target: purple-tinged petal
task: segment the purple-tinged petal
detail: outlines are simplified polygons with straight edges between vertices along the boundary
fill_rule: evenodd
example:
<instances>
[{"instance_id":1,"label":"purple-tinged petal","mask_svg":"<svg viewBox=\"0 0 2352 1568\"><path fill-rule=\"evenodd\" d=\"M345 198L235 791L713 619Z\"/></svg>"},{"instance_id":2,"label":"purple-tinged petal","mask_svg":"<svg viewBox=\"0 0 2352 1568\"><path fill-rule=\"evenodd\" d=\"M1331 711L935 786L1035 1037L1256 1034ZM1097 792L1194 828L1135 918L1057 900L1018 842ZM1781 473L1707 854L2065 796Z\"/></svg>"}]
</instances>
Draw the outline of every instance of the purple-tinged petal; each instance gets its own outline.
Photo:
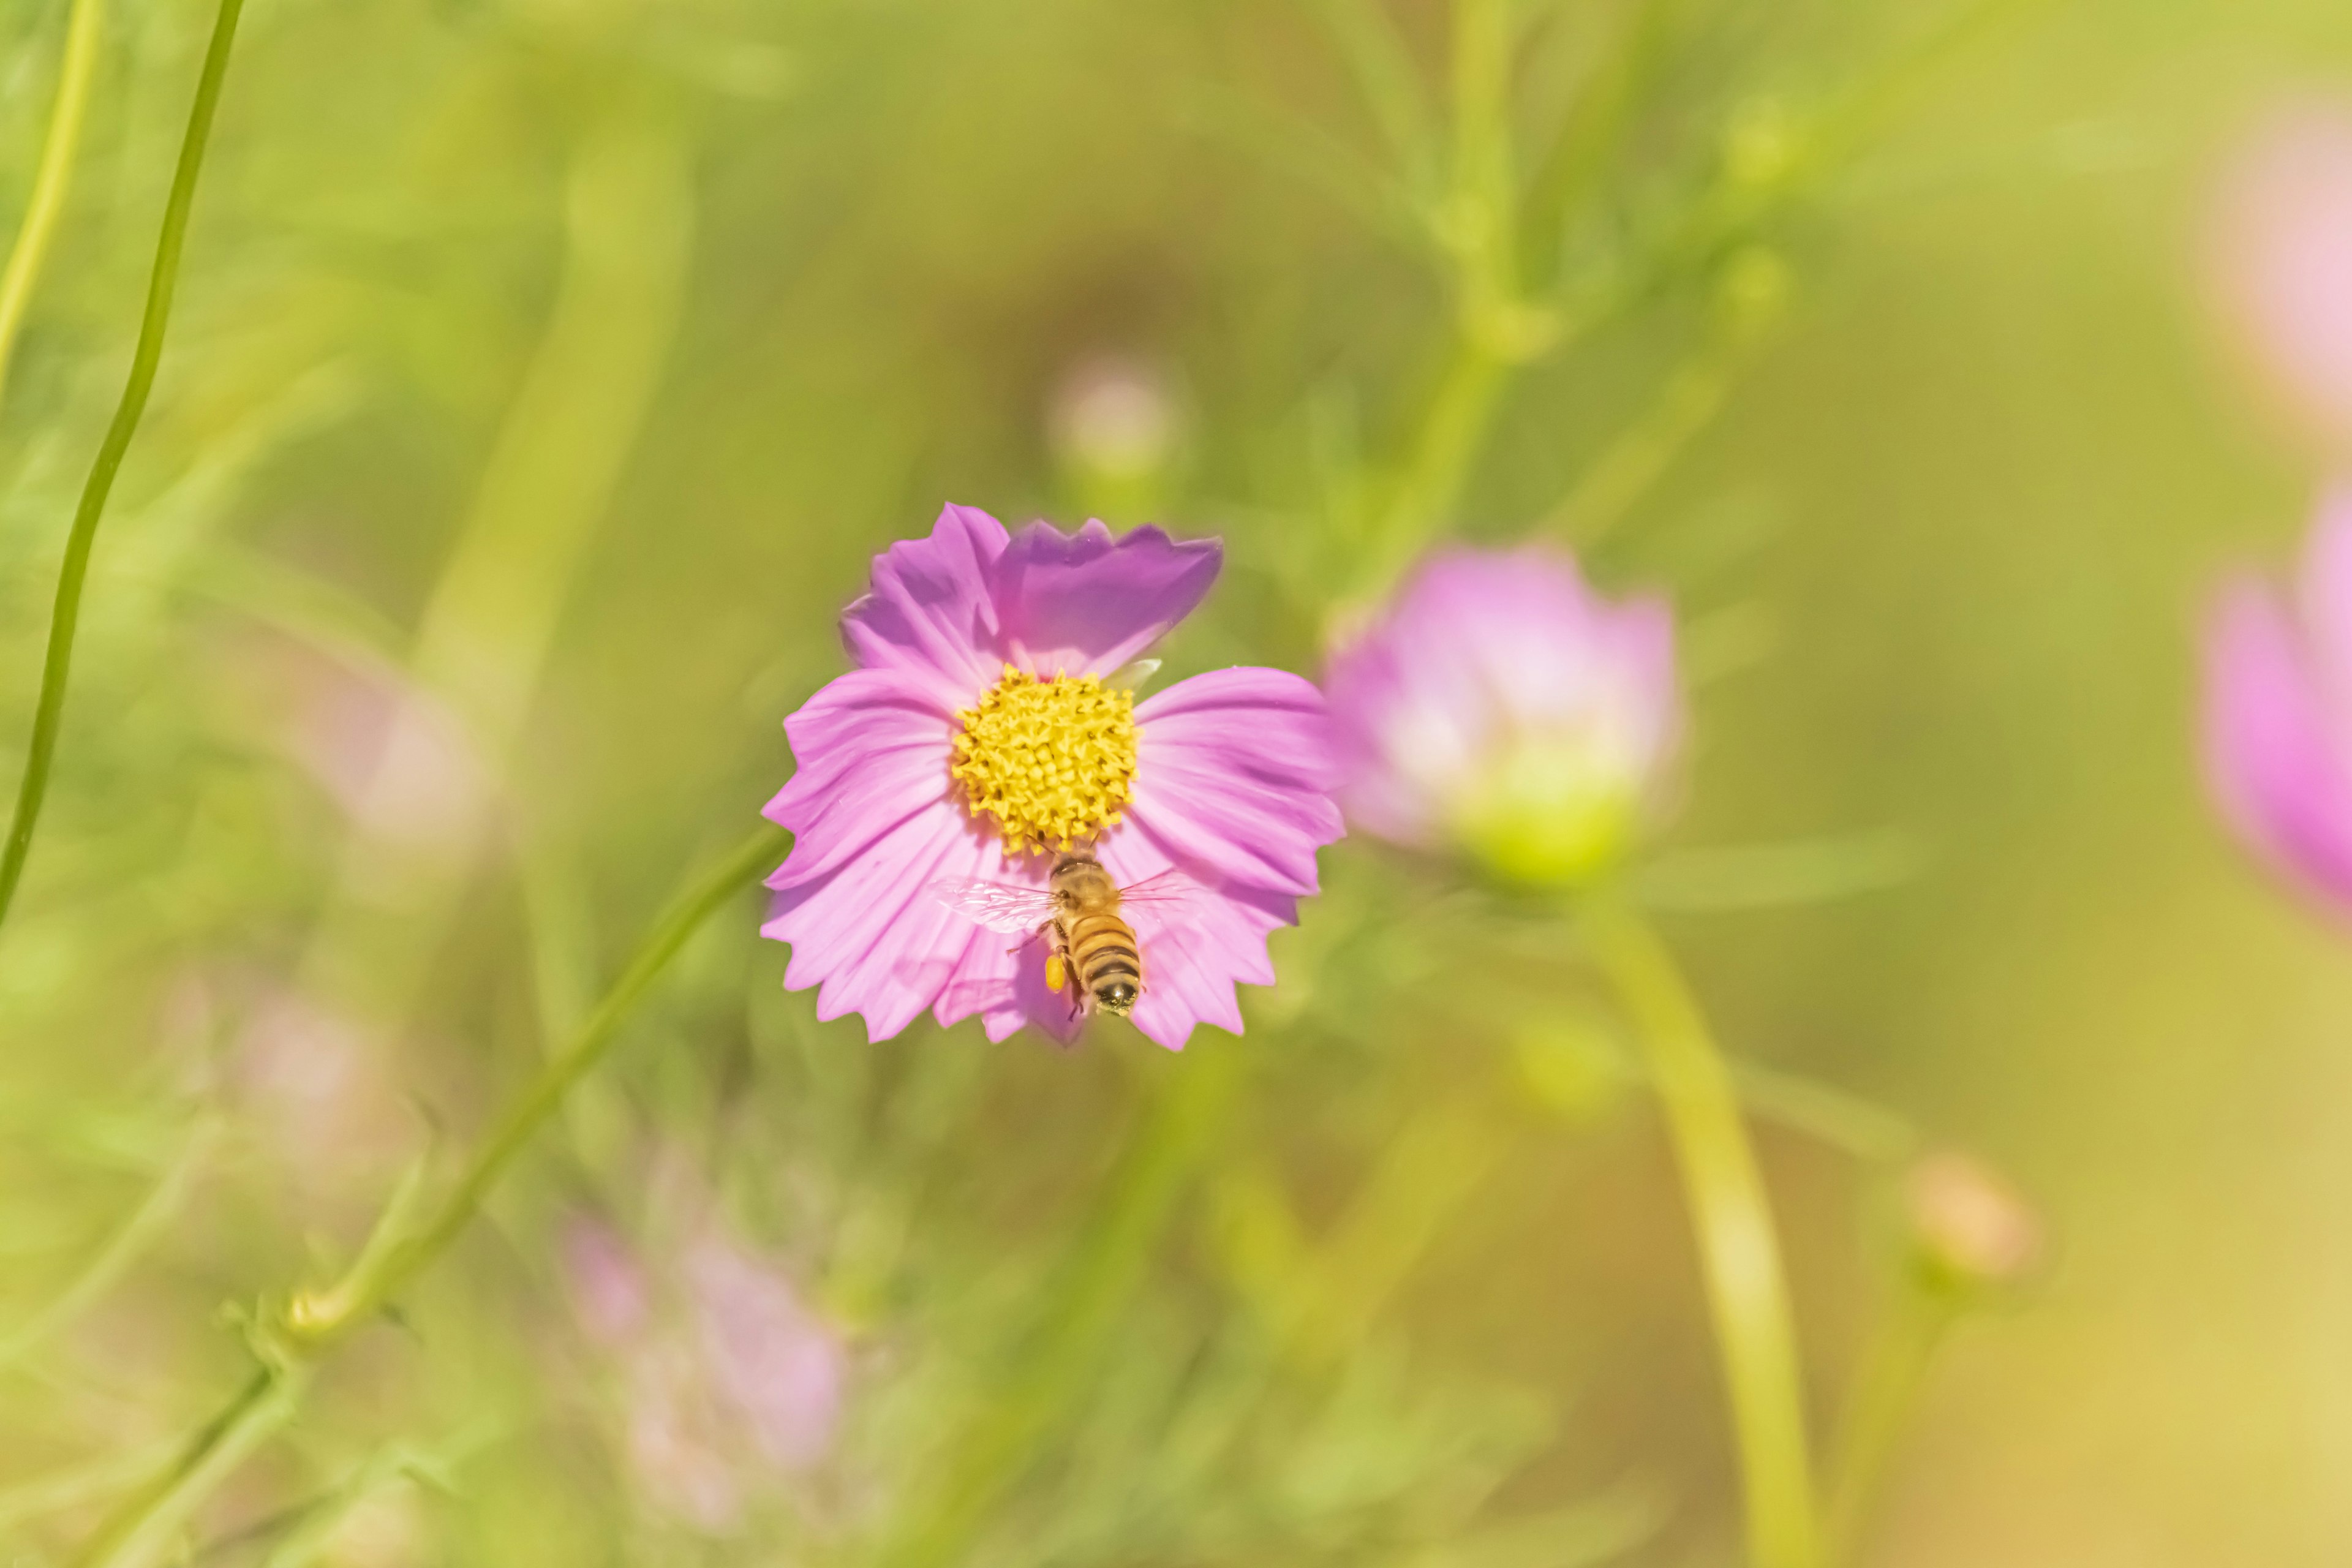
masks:
<instances>
[{"instance_id":1,"label":"purple-tinged petal","mask_svg":"<svg viewBox=\"0 0 2352 1568\"><path fill-rule=\"evenodd\" d=\"M1040 936L1022 937L972 926L960 944L951 933L940 950L949 956L932 1014L942 1027L978 1014L991 1041L1000 1041L1031 1023L1065 1044L1076 1037L1081 1022L1071 1017L1068 995L1049 991L1044 984L1051 943ZM1035 855L1007 860L996 840L978 838L968 866L954 873L1044 889L1048 880L1052 859Z\"/></svg>"},{"instance_id":2,"label":"purple-tinged petal","mask_svg":"<svg viewBox=\"0 0 2352 1568\"><path fill-rule=\"evenodd\" d=\"M963 814L943 800L892 827L828 875L778 889L761 934L793 944L784 983L787 990L820 987L816 1016L827 1020L853 1011L865 1015L872 1039L887 1038L931 1004L938 992L923 990L928 973L891 935L893 925L919 916L930 902L923 889L960 854L971 837Z\"/></svg>"},{"instance_id":3,"label":"purple-tinged petal","mask_svg":"<svg viewBox=\"0 0 2352 1568\"><path fill-rule=\"evenodd\" d=\"M793 851L767 885L782 889L827 875L893 826L951 796L949 762L956 721L938 710L920 679L899 670L856 670L829 683L784 722L799 765L795 774L762 813L796 835Z\"/></svg>"},{"instance_id":4,"label":"purple-tinged petal","mask_svg":"<svg viewBox=\"0 0 2352 1568\"><path fill-rule=\"evenodd\" d=\"M2212 789L2241 837L2275 866L2304 880L2340 906L2352 906L2352 781L2324 692L2284 608L2260 584L2238 583L2223 594L2210 622L2206 643L2205 761Z\"/></svg>"},{"instance_id":5,"label":"purple-tinged petal","mask_svg":"<svg viewBox=\"0 0 2352 1568\"><path fill-rule=\"evenodd\" d=\"M901 669L919 679L950 712L969 705L1000 676L1003 660L993 574L1009 540L1005 531L992 517L976 509L949 505L929 537L898 542L875 559L869 593L849 606L843 617L843 637L852 655L866 668Z\"/></svg>"},{"instance_id":6,"label":"purple-tinged petal","mask_svg":"<svg viewBox=\"0 0 2352 1568\"><path fill-rule=\"evenodd\" d=\"M1149 830L1186 864L1223 881L1297 894L1312 894L1318 889L1315 852L1345 831L1328 792L1337 776L1334 737L1322 695L1304 679L1277 669L1238 668L1194 676L1139 706L1138 769L1128 820Z\"/></svg>"},{"instance_id":7,"label":"purple-tinged petal","mask_svg":"<svg viewBox=\"0 0 2352 1568\"><path fill-rule=\"evenodd\" d=\"M1140 1032L1169 1049L1182 1049L1196 1024L1209 1023L1238 1035L1244 1027L1234 987L1237 983L1270 984L1276 977L1265 950L1266 935L1277 926L1296 923L1296 900L1269 890L1211 886L1174 915L1145 904L1125 911L1143 956L1144 986L1130 1019ZM1115 881L1126 887L1147 879L1176 863L1166 847L1145 831L1131 826L1098 845L1098 855Z\"/></svg>"},{"instance_id":8,"label":"purple-tinged petal","mask_svg":"<svg viewBox=\"0 0 2352 1568\"><path fill-rule=\"evenodd\" d=\"M1177 542L1157 528L1144 527L1116 538L1101 521L1089 521L1073 536L1038 521L1016 535L996 565L997 605L1007 656L1017 665L1039 676L1110 674L1143 653L1198 605L1219 574L1223 548L1215 539Z\"/></svg>"}]
</instances>

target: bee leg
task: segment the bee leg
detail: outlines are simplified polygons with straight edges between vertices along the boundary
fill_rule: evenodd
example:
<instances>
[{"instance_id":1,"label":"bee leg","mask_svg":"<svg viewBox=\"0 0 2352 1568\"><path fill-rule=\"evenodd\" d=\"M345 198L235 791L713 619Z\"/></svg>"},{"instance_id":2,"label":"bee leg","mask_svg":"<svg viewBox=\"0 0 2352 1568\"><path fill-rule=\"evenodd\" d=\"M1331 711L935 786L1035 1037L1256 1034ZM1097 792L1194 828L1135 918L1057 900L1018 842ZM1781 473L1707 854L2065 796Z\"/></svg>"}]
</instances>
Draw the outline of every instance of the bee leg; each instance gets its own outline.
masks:
<instances>
[{"instance_id":1,"label":"bee leg","mask_svg":"<svg viewBox=\"0 0 2352 1568\"><path fill-rule=\"evenodd\" d=\"M1045 978L1049 990L1058 993L1064 988L1066 966L1062 954L1058 951L1048 956Z\"/></svg>"}]
</instances>

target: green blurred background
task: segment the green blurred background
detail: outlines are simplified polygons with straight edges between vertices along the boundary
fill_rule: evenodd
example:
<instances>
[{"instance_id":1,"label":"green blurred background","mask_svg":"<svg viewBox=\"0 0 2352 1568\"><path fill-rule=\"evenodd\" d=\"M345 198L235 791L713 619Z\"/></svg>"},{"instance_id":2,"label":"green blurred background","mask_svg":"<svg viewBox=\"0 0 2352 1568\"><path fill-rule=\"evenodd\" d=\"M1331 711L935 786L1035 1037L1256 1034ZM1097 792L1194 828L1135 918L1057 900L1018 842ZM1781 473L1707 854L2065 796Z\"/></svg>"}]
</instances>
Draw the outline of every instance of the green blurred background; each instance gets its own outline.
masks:
<instances>
[{"instance_id":1,"label":"green blurred background","mask_svg":"<svg viewBox=\"0 0 2352 1568\"><path fill-rule=\"evenodd\" d=\"M1244 659L1311 669L1345 567L1328 540L1413 433L1450 342L1445 289L1356 172L1386 157L1328 12L1305 1L252 0L199 205L164 374L100 542L54 800L0 962L0 1535L25 1563L54 1562L243 1375L221 1309L331 1272L416 1152L463 1146L589 1003L688 863L736 839L791 767L779 721L842 667L833 623L879 547L926 528L940 504L1224 534L1227 576L1171 649L1171 673ZM2197 273L2217 167L2273 102L2352 88L2352 17L2304 0L2091 0L2000 7L1947 46L1958 5L1650 6L1656 55L1560 248L1606 259L1660 213L1749 189L1731 233L1644 274L1588 335L1516 377L1444 520L1482 540L1553 525L1607 586L1662 585L1685 614L1697 715L1685 809L1658 849L1665 925L1735 1055L1859 1095L2008 1171L2044 1215L2050 1262L2022 1299L1962 1325L1927 1387L1864 1556L1885 1564L2326 1564L2352 1557L2352 976L2344 935L2246 868L2200 798L2190 736L2198 601L2227 561L2286 552L2320 473L2223 351ZM1205 1032L1181 1058L1108 1029L1075 1053L922 1025L881 1047L789 994L748 902L705 937L468 1238L199 1519L185 1562L352 1564L813 1562L1677 1564L1734 1561L1738 1497L1682 1205L1652 1111L1623 1082L1570 957L1465 893L1394 915L1424 871L1347 843L1239 1043ZM118 387L207 13L186 0L111 0L70 206L0 407L0 739L21 744L66 517ZM646 1438L648 1387L723 1412L688 1350L600 1342L582 1297L587 1237L635 1254L655 1294L714 1236L795 1293L845 1382L819 1457L764 1464L719 1415ZM1894 1274L1892 1172L1767 1123L1818 1418L1827 1426ZM1538 145L1613 59L1629 5L1522 0L1517 124ZM30 185L67 18L59 0L0 6L0 215ZM1790 845L1818 899L1726 878L1721 847ZM1443 106L1447 13L1416 0L1389 16ZM1775 161L1862 91L1870 110L1820 160ZM1217 1058L1238 1086L1188 1133L1184 1077ZM367 782L389 713L407 712L404 773Z\"/></svg>"}]
</instances>

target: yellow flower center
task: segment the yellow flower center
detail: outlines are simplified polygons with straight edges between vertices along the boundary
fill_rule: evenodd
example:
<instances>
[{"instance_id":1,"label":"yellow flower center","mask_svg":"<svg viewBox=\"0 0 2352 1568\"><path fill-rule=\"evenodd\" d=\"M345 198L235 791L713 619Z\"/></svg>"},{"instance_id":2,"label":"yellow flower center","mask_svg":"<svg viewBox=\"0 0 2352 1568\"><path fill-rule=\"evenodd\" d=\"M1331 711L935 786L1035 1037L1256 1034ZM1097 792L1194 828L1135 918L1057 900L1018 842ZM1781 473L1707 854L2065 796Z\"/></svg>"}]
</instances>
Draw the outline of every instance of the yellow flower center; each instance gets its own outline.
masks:
<instances>
[{"instance_id":1,"label":"yellow flower center","mask_svg":"<svg viewBox=\"0 0 2352 1568\"><path fill-rule=\"evenodd\" d=\"M1104 688L1097 678L1058 675L1044 680L1007 665L1003 676L975 707L960 711L964 731L954 739L951 775L961 786L971 816L986 811L995 817L1008 854L1067 848L1121 821L1120 808L1129 803L1138 756L1132 691Z\"/></svg>"}]
</instances>

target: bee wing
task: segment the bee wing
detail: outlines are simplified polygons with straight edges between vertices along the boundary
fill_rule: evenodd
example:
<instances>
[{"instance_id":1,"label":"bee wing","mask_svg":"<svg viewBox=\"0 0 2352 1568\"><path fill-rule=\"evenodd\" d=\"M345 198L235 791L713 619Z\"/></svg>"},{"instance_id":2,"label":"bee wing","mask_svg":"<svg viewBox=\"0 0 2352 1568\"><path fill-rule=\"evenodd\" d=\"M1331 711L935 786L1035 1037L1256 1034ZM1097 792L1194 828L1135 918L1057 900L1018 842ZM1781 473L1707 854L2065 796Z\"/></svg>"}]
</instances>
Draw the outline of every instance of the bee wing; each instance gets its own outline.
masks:
<instances>
[{"instance_id":1,"label":"bee wing","mask_svg":"<svg viewBox=\"0 0 2352 1568\"><path fill-rule=\"evenodd\" d=\"M1024 934L1033 931L1056 913L1056 904L1050 890L969 878L944 878L930 882L925 890L935 900L955 912L989 930L1010 934Z\"/></svg>"},{"instance_id":2,"label":"bee wing","mask_svg":"<svg viewBox=\"0 0 2352 1568\"><path fill-rule=\"evenodd\" d=\"M1181 869L1171 868L1120 890L1120 909L1144 910L1157 925L1171 929L1191 924L1202 910L1210 893L1206 886Z\"/></svg>"}]
</instances>

